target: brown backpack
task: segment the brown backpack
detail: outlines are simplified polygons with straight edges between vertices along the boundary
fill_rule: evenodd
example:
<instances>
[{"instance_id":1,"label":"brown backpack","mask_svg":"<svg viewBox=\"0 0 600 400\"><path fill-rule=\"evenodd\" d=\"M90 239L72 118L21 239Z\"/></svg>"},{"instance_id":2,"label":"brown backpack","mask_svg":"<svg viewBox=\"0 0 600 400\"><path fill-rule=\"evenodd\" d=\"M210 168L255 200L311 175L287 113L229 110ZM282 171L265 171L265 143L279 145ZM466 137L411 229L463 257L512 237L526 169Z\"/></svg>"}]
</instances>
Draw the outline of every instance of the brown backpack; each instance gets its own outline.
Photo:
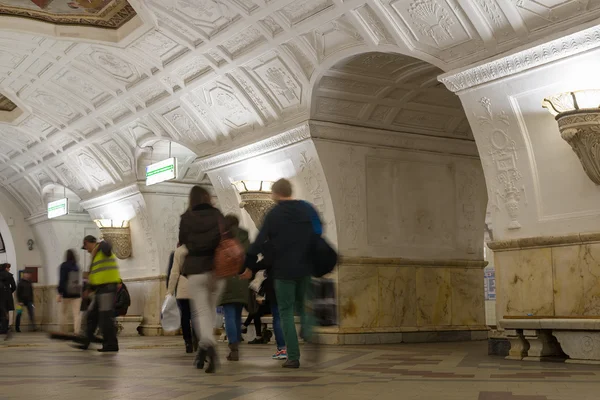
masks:
<instances>
[{"instance_id":1,"label":"brown backpack","mask_svg":"<svg viewBox=\"0 0 600 400\"><path fill-rule=\"evenodd\" d=\"M219 244L215 251L214 260L214 273L217 278L225 278L239 275L245 259L245 252L243 247L239 241L231 235L230 231L224 231L222 222L219 219L219 225L221 233L221 239Z\"/></svg>"}]
</instances>

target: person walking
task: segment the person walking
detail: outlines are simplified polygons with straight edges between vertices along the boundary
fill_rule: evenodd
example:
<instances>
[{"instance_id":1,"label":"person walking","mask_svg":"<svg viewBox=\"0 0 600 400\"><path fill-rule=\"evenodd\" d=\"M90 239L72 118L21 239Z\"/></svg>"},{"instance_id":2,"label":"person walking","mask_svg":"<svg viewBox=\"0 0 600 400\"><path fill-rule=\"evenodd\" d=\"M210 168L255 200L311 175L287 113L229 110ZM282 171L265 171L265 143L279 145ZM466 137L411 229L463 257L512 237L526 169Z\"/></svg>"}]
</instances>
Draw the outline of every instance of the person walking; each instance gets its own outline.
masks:
<instances>
[{"instance_id":1,"label":"person walking","mask_svg":"<svg viewBox=\"0 0 600 400\"><path fill-rule=\"evenodd\" d=\"M294 319L294 312L296 308L300 314L303 334L305 341L310 342L312 338L312 327L311 314L305 311L305 302L309 299L311 287L311 277L314 269L312 249L315 235L322 232L321 223L316 210L307 202L292 199L293 192L291 183L285 179L279 179L272 187L272 196L276 204L266 216L256 240L251 246L248 252L246 267L251 266L256 263L257 257L261 254L263 245L268 241L272 251L273 263L272 271L277 302L287 349L287 359L283 366L285 368L300 368L300 351ZM246 277L251 276L252 270L248 268L242 276Z\"/></svg>"},{"instance_id":2,"label":"person walking","mask_svg":"<svg viewBox=\"0 0 600 400\"><path fill-rule=\"evenodd\" d=\"M182 265L188 253L187 247L179 244L172 258L172 264L170 264L167 291L167 295L175 296L180 311L182 332L186 350L186 353L192 353L198 349L198 342L196 334L193 329L192 324L190 297L188 279L181 274Z\"/></svg>"},{"instance_id":3,"label":"person walking","mask_svg":"<svg viewBox=\"0 0 600 400\"><path fill-rule=\"evenodd\" d=\"M8 299L9 324L12 332L12 324L14 323L15 305L13 293L14 294L16 290L16 285L15 281L14 276L10 271L11 267L11 263L5 263L5 270L9 273L10 277L10 285L11 294Z\"/></svg>"},{"instance_id":4,"label":"person walking","mask_svg":"<svg viewBox=\"0 0 600 400\"><path fill-rule=\"evenodd\" d=\"M77 336L81 327L81 320L80 311L82 299L81 298L81 292L82 288L80 276L80 269L77 263L76 255L74 250L70 249L66 251L65 260L60 266L57 302L61 304L60 308L59 323L59 330L64 333L68 333L67 323L69 311L72 315L73 323L73 331Z\"/></svg>"},{"instance_id":5,"label":"person walking","mask_svg":"<svg viewBox=\"0 0 600 400\"><path fill-rule=\"evenodd\" d=\"M10 326L10 307L14 308L13 293L16 289L14 278L7 269L10 264L5 263L0 265L0 334L5 334L5 340L10 340L12 333L12 329Z\"/></svg>"},{"instance_id":6,"label":"person walking","mask_svg":"<svg viewBox=\"0 0 600 400\"><path fill-rule=\"evenodd\" d=\"M114 318L115 314L115 302L117 287L121 280L116 258L112 251L112 246L104 241L98 242L94 236L89 235L84 238L82 248L89 252L92 260L89 271L89 284L94 293L91 303L86 313L86 329L85 336L79 337L80 349L87 350L91 342L95 340L95 331L99 325L103 336L103 345L99 352L118 352L119 349Z\"/></svg>"},{"instance_id":7,"label":"person walking","mask_svg":"<svg viewBox=\"0 0 600 400\"><path fill-rule=\"evenodd\" d=\"M34 297L33 288L31 280L31 274L32 273L25 271L17 286L16 293L17 300L19 307L27 309L33 332L38 330L35 323L34 303ZM21 312L17 312L15 327L15 332L21 332L20 327L22 315L22 309Z\"/></svg>"},{"instance_id":8,"label":"person walking","mask_svg":"<svg viewBox=\"0 0 600 400\"><path fill-rule=\"evenodd\" d=\"M207 373L215 373L217 365L216 342L213 333L213 329L216 319L216 308L225 285L224 279L217 279L214 273L214 260L215 252L221 240L224 223L224 218L220 211L212 206L210 193L200 186L194 186L190 192L188 209L181 217L179 232L179 243L186 246L188 250L188 254L183 262L182 273L188 280L189 288L192 298L192 307L191 312L195 331L199 336L199 348L194 363L197 369L203 369L206 361L208 359Z\"/></svg>"},{"instance_id":9,"label":"person walking","mask_svg":"<svg viewBox=\"0 0 600 400\"><path fill-rule=\"evenodd\" d=\"M232 361L239 361L239 344L242 339L242 326L241 316L243 307L247 305L248 297L248 281L242 279L238 276L235 276L226 278L225 288L220 303L223 309L225 320L225 329L230 351L227 360ZM245 251L249 248L249 236L247 231L239 227L239 219L234 215L229 214L225 218L225 230L238 239Z\"/></svg>"}]
</instances>

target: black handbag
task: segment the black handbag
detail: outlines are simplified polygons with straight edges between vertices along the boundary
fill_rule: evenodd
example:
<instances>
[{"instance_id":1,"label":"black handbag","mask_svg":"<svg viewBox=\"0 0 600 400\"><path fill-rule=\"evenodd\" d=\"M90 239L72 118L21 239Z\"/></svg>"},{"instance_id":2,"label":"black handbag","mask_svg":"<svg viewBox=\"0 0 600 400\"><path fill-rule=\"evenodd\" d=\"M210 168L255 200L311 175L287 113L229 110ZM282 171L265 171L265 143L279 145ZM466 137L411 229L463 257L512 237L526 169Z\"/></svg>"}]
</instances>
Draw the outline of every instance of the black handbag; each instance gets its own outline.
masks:
<instances>
[{"instance_id":1,"label":"black handbag","mask_svg":"<svg viewBox=\"0 0 600 400\"><path fill-rule=\"evenodd\" d=\"M315 234L313 237L313 276L314 276L319 278L332 272L338 262L338 254L326 240L320 235Z\"/></svg>"}]
</instances>

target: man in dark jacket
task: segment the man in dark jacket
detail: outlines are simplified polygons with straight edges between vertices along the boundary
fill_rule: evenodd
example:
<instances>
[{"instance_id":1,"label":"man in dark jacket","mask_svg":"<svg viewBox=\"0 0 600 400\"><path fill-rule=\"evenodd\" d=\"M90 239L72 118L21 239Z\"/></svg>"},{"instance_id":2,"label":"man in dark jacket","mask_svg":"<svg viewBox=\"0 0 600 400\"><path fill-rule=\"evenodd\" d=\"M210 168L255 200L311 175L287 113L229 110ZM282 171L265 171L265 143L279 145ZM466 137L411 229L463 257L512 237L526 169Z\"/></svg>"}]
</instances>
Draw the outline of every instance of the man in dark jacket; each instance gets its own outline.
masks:
<instances>
[{"instance_id":1,"label":"man in dark jacket","mask_svg":"<svg viewBox=\"0 0 600 400\"><path fill-rule=\"evenodd\" d=\"M126 315L129 307L131 303L130 296L127 288L125 284L121 281L117 288L116 301L115 308L116 316L122 316Z\"/></svg>"},{"instance_id":2,"label":"man in dark jacket","mask_svg":"<svg viewBox=\"0 0 600 400\"><path fill-rule=\"evenodd\" d=\"M0 334L7 334L5 340L10 339L9 312L14 308L12 295L16 289L16 285L12 274L8 270L10 264L1 264L0 267Z\"/></svg>"},{"instance_id":3,"label":"man in dark jacket","mask_svg":"<svg viewBox=\"0 0 600 400\"><path fill-rule=\"evenodd\" d=\"M35 323L34 310L34 306L33 304L34 300L33 287L31 281L31 275L29 272L25 272L23 276L19 281L16 291L17 300L20 306L27 309L33 330L36 331L37 329ZM20 326L22 314L22 309L21 312L18 312L16 317L15 328L16 332L20 332Z\"/></svg>"},{"instance_id":4,"label":"man in dark jacket","mask_svg":"<svg viewBox=\"0 0 600 400\"><path fill-rule=\"evenodd\" d=\"M261 253L264 244L268 240L272 252L273 262L273 275L277 300L287 351L288 360L283 364L283 368L298 368L300 356L297 334L294 321L295 304L304 304L311 288L311 278L313 270L312 247L314 236L321 231L320 219L312 206L306 202L292 199L292 185L287 179L281 179L272 186L273 198L277 205L267 214L256 240L248 251L246 267L253 268L256 264L257 255ZM304 307L300 307L300 313L305 341L310 341L312 333L312 324L308 321L311 316L304 312ZM242 276L247 277L251 271L246 271Z\"/></svg>"}]
</instances>

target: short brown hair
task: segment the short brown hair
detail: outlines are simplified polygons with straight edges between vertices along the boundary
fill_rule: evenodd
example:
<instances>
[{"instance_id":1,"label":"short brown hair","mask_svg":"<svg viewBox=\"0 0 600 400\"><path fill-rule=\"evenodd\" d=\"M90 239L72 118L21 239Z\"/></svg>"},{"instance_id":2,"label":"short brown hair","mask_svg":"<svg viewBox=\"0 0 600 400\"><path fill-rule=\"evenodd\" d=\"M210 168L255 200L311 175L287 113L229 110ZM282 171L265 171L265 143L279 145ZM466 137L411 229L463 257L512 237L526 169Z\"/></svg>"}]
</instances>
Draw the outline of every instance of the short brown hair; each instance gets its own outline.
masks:
<instances>
[{"instance_id":1,"label":"short brown hair","mask_svg":"<svg viewBox=\"0 0 600 400\"><path fill-rule=\"evenodd\" d=\"M289 180L282 178L275 182L272 187L272 192L275 194L280 196L284 198L288 198L291 197L293 192L291 183Z\"/></svg>"},{"instance_id":2,"label":"short brown hair","mask_svg":"<svg viewBox=\"0 0 600 400\"><path fill-rule=\"evenodd\" d=\"M209 192L204 188L200 186L196 185L191 189L189 197L189 208L190 210L201 204L211 204L211 197Z\"/></svg>"}]
</instances>

